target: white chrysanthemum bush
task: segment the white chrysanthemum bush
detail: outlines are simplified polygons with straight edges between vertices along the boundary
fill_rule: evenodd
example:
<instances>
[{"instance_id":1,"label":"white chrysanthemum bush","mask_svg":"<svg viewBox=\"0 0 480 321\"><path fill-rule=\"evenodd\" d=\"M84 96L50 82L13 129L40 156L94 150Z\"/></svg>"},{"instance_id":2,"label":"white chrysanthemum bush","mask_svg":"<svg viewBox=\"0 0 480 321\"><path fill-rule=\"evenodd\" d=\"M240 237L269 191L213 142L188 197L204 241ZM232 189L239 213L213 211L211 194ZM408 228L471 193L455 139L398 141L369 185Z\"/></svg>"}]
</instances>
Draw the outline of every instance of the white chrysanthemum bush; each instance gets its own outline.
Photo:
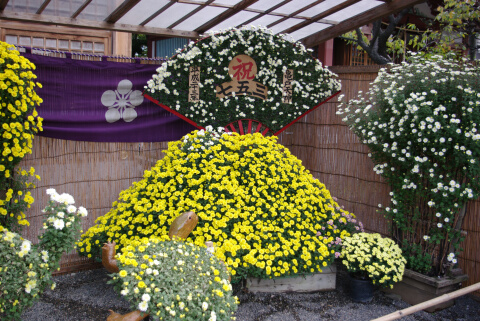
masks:
<instances>
[{"instance_id":1,"label":"white chrysanthemum bush","mask_svg":"<svg viewBox=\"0 0 480 321\"><path fill-rule=\"evenodd\" d=\"M204 129L208 124L215 127L224 126L237 119L250 119L258 121L270 128L272 132L276 132L309 110L313 108L340 90L340 83L336 80L336 76L310 55L311 50L306 48L299 42L289 42L284 35L275 35L270 29L249 26L239 29L230 29L220 32L212 32L210 36L189 44L161 66L145 88L145 93L177 112L190 119ZM216 87L223 84L225 88L229 87L228 82L232 81L236 72L241 72L242 80L250 80L267 87L265 101L255 94L243 95L233 94L220 98L216 97ZM199 101L189 101L189 79L190 67L199 67ZM238 69L229 75L229 64L237 55L248 55L256 64L256 68L249 65L246 70ZM284 72L288 69L293 70L292 93L292 103L284 103L283 98ZM256 92L255 88L248 88L252 92Z\"/></svg>"},{"instance_id":2,"label":"white chrysanthemum bush","mask_svg":"<svg viewBox=\"0 0 480 321\"><path fill-rule=\"evenodd\" d=\"M119 274L113 274L110 283L114 284L116 290L131 302L132 308L151 315L161 320L232 320L232 315L237 309L238 299L232 295L232 287L229 280L229 274L223 262L203 247L176 239L170 240L167 235L160 238L156 237L145 238L138 246L127 245L118 257Z\"/></svg>"},{"instance_id":3,"label":"white chrysanthemum bush","mask_svg":"<svg viewBox=\"0 0 480 321\"><path fill-rule=\"evenodd\" d=\"M202 247L208 240L215 244L217 256L226 263L232 275L232 283L248 276L268 278L317 272L330 265L339 253L341 240L361 228L352 214L340 208L324 185L316 179L302 166L301 161L292 155L288 149L277 143L277 136L265 137L260 134L243 135L222 133L222 127L217 131L208 126L206 131L194 131L179 141L171 142L164 158L149 170L145 171L143 179L122 192L110 211L96 220L96 224L86 231L78 245L80 254L100 258L101 246L107 241L116 242L118 249L131 245L136 246L149 237L166 235L173 220L183 212L192 211L198 215L200 221L187 240Z\"/></svg>"},{"instance_id":4,"label":"white chrysanthemum bush","mask_svg":"<svg viewBox=\"0 0 480 321\"><path fill-rule=\"evenodd\" d=\"M18 234L0 226L0 319L5 320L19 320L23 310L32 305L48 285L52 285L52 290L55 286L51 277L51 273L58 268L62 253L67 252L74 248L75 242L78 238L81 226L81 217L87 216L87 211L84 207L75 208L73 197L68 194L58 194L53 188L46 191L50 196L49 202L43 211L46 215L43 226L44 232L41 236L38 244L34 244L30 241L23 238Z\"/></svg>"},{"instance_id":5,"label":"white chrysanthemum bush","mask_svg":"<svg viewBox=\"0 0 480 321\"><path fill-rule=\"evenodd\" d=\"M382 69L366 94L360 93L358 99L353 99L339 107L338 114L343 115L343 119L371 151L370 155L375 165L374 170L391 185L391 204L382 204L387 217L391 219L394 239L400 244L408 262L407 267L422 273L440 276L446 273L457 261L456 257L461 250L459 246L462 239L461 228L467 202L479 197L480 185L478 178L480 171L480 127L480 68L465 61L446 57L434 56L429 59L413 54L408 61L398 65L391 65Z\"/></svg>"}]
</instances>

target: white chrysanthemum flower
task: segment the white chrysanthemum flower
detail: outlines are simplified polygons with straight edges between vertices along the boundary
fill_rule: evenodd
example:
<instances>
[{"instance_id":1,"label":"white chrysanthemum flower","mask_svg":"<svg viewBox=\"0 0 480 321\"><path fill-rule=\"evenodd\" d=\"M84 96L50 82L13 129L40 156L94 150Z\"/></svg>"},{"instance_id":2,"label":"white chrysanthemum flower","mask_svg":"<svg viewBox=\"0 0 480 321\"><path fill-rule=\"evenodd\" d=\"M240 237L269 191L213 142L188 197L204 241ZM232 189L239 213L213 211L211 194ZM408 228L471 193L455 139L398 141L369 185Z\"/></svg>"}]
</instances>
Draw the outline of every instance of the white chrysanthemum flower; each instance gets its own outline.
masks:
<instances>
[{"instance_id":1,"label":"white chrysanthemum flower","mask_svg":"<svg viewBox=\"0 0 480 321\"><path fill-rule=\"evenodd\" d=\"M62 193L59 197L60 203L63 203L67 205L70 205L75 203L74 199L71 195L66 193Z\"/></svg>"},{"instance_id":2,"label":"white chrysanthemum flower","mask_svg":"<svg viewBox=\"0 0 480 321\"><path fill-rule=\"evenodd\" d=\"M151 298L150 295L145 293L145 294L142 295L142 301L149 302Z\"/></svg>"},{"instance_id":3,"label":"white chrysanthemum flower","mask_svg":"<svg viewBox=\"0 0 480 321\"><path fill-rule=\"evenodd\" d=\"M49 258L48 251L44 251L46 250L42 251L41 252L42 256L42 260L46 263L47 263Z\"/></svg>"},{"instance_id":4,"label":"white chrysanthemum flower","mask_svg":"<svg viewBox=\"0 0 480 321\"><path fill-rule=\"evenodd\" d=\"M205 312L207 310L209 305L208 304L207 302L203 302L202 304L202 308Z\"/></svg>"},{"instance_id":5,"label":"white chrysanthemum flower","mask_svg":"<svg viewBox=\"0 0 480 321\"><path fill-rule=\"evenodd\" d=\"M144 301L140 302L142 303L139 303L138 307L140 311L145 312L148 308L148 303Z\"/></svg>"},{"instance_id":6,"label":"white chrysanthemum flower","mask_svg":"<svg viewBox=\"0 0 480 321\"><path fill-rule=\"evenodd\" d=\"M55 189L51 188L49 189L47 189L46 192L48 195L52 195L57 194Z\"/></svg>"},{"instance_id":7,"label":"white chrysanthemum flower","mask_svg":"<svg viewBox=\"0 0 480 321\"><path fill-rule=\"evenodd\" d=\"M65 224L63 220L61 219L55 219L53 222L53 226L58 230L62 230L64 228Z\"/></svg>"},{"instance_id":8,"label":"white chrysanthemum flower","mask_svg":"<svg viewBox=\"0 0 480 321\"><path fill-rule=\"evenodd\" d=\"M215 311L211 311L211 315L209 319L209 321L216 321L216 315Z\"/></svg>"},{"instance_id":9,"label":"white chrysanthemum flower","mask_svg":"<svg viewBox=\"0 0 480 321\"><path fill-rule=\"evenodd\" d=\"M86 217L88 214L87 210L83 207L81 205L78 209L78 213L82 216L80 217Z\"/></svg>"},{"instance_id":10,"label":"white chrysanthemum flower","mask_svg":"<svg viewBox=\"0 0 480 321\"><path fill-rule=\"evenodd\" d=\"M26 253L28 253L30 251L31 247L31 242L27 240L24 240L22 243L21 247L21 251L22 251Z\"/></svg>"},{"instance_id":11,"label":"white chrysanthemum flower","mask_svg":"<svg viewBox=\"0 0 480 321\"><path fill-rule=\"evenodd\" d=\"M64 212L58 212L57 215L59 218L64 218L65 214Z\"/></svg>"},{"instance_id":12,"label":"white chrysanthemum flower","mask_svg":"<svg viewBox=\"0 0 480 321\"><path fill-rule=\"evenodd\" d=\"M70 204L67 208L67 212L69 213L73 213L77 211L75 210L77 210L75 206L71 205Z\"/></svg>"}]
</instances>

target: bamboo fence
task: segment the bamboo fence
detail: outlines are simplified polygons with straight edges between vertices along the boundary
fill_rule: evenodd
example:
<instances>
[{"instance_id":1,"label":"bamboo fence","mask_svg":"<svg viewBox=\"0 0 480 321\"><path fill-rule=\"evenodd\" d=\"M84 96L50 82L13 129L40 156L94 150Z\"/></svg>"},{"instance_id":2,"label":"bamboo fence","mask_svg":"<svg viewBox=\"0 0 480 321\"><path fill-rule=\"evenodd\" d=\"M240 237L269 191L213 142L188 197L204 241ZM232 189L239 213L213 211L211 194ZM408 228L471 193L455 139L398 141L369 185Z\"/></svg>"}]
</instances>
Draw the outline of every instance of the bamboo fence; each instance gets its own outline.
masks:
<instances>
[{"instance_id":1,"label":"bamboo fence","mask_svg":"<svg viewBox=\"0 0 480 321\"><path fill-rule=\"evenodd\" d=\"M70 194L76 199L76 205L86 207L90 214L83 220L83 230L87 229L94 224L96 218L108 212L111 207L112 202L116 201L120 192L142 178L143 172L153 166L155 162L163 157L162 150L167 149L167 143L99 143L61 140L41 137L37 136L34 141L32 154L25 157L21 165L26 168L33 166L42 179L32 193L36 201L26 215L31 224L24 232L24 236L34 242L41 231L43 217L41 211L48 199L45 192L47 188L54 188L60 193L65 192ZM373 164L368 156L368 150L347 127L336 113L339 102L334 98L290 127L280 135L279 142L289 148L293 154L297 156L316 178L318 178L345 209L355 214L369 232L377 232L388 235L389 231L387 220L378 211L378 204L389 204L389 187L373 170ZM467 233L463 246L464 251L459 258L460 267L470 276L464 287L480 281L480 239L479 200L469 202L463 228ZM362 66L360 67L332 67L331 70L338 74L342 84L342 92L345 96L345 101L356 96L359 91L367 91L371 82L376 78L379 66ZM71 252L62 257L60 273L66 273L95 268L99 264Z\"/></svg>"}]
</instances>

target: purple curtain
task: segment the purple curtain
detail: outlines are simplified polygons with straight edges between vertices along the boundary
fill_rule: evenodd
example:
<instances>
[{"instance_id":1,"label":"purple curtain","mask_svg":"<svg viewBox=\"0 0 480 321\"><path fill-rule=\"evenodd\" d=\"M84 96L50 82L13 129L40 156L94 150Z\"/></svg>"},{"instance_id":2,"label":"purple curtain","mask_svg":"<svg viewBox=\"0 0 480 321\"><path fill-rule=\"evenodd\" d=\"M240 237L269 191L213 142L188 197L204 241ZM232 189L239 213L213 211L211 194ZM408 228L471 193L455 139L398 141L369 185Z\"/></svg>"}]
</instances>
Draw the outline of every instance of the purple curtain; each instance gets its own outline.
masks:
<instances>
[{"instance_id":1,"label":"purple curtain","mask_svg":"<svg viewBox=\"0 0 480 321\"><path fill-rule=\"evenodd\" d=\"M90 61L71 59L68 54L66 58L56 58L32 54L27 52L23 55L36 65L37 81L42 84L42 88L36 89L38 95L43 99L43 103L37 108L39 114L43 119L43 132L38 132L40 136L71 140L105 142L154 142L178 140L187 133L196 128L143 97L142 93L147 82L155 73L159 65L155 65L135 63L124 63L105 61Z\"/></svg>"}]
</instances>

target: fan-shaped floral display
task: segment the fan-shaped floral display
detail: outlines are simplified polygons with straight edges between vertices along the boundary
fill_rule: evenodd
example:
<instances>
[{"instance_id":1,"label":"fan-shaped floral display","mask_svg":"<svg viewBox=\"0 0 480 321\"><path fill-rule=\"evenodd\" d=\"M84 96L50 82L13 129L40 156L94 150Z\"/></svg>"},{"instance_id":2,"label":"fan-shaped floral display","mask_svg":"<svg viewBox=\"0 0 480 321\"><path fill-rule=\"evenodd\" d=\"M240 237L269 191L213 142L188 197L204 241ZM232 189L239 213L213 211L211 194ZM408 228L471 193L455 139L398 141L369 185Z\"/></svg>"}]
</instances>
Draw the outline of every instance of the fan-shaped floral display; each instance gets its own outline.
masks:
<instances>
[{"instance_id":1,"label":"fan-shaped floral display","mask_svg":"<svg viewBox=\"0 0 480 321\"><path fill-rule=\"evenodd\" d=\"M217 33L189 45L157 69L158 73L149 81L144 93L146 97L200 128L210 125L217 127L224 127L233 122L242 119L256 120L255 125L262 124L262 132L266 129L271 133L277 134L283 129L323 103L340 90L340 85L334 74L322 66L321 62L313 58L305 47L300 43L292 43L264 28L229 29L225 32ZM249 130L245 127L245 132L257 131L257 127Z\"/></svg>"},{"instance_id":2,"label":"fan-shaped floral display","mask_svg":"<svg viewBox=\"0 0 480 321\"><path fill-rule=\"evenodd\" d=\"M225 261L231 270L233 282L247 275L266 278L303 273L313 273L332 263L334 258L340 255L339 241L358 229L354 216L340 208L323 184L313 177L286 148L276 142L276 136L264 137L260 133L243 135L216 132L209 125L206 130L196 131L175 142L171 142L165 156L150 170L145 171L143 179L122 192L110 211L96 220L96 224L87 231L78 244L80 253L90 257L100 257L101 247L106 241L115 241L120 249L129 245L138 246L149 237L166 235L173 220L183 212L192 211L198 215L200 221L187 240L201 246L207 241L214 241L218 258Z\"/></svg>"}]
</instances>

